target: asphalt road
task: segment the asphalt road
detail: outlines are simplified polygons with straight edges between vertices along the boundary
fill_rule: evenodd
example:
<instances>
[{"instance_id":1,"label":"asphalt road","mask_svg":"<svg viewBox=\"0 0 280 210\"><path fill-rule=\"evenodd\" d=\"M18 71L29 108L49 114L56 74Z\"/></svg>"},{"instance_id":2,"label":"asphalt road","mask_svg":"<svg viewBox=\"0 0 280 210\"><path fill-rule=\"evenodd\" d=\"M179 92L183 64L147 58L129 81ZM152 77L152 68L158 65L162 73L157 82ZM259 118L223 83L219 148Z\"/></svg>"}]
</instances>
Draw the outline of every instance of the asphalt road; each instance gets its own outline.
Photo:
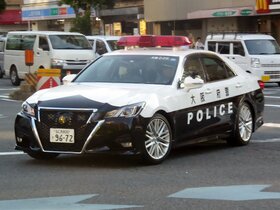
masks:
<instances>
[{"instance_id":1,"label":"asphalt road","mask_svg":"<svg viewBox=\"0 0 280 210\"><path fill-rule=\"evenodd\" d=\"M230 209L234 210L241 209L279 209L280 203L280 152L280 88L275 85L268 85L265 89L266 102L265 113L265 124L253 136L252 141L247 147L229 147L223 142L215 142L189 146L174 150L169 157L163 164L154 166L145 166L140 162L138 157L132 156L110 155L88 155L84 156L62 155L51 161L42 161L34 160L23 154L14 151L13 121L16 114L20 109L21 102L7 100L7 94L14 90L7 79L1 79L0 84L0 196L0 210L27 210L34 209L38 210L53 209L57 210L64 209L70 210L119 209L187 209L199 210L204 209L219 210Z\"/></svg>"}]
</instances>

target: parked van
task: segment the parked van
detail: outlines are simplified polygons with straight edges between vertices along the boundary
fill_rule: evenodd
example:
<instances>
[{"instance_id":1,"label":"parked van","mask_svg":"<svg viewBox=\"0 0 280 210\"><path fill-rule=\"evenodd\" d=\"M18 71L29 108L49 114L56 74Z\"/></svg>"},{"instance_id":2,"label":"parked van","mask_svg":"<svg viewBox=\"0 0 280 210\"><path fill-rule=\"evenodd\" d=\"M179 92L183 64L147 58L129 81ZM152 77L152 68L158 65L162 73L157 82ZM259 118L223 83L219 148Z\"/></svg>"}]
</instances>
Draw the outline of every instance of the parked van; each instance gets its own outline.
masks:
<instances>
[{"instance_id":1,"label":"parked van","mask_svg":"<svg viewBox=\"0 0 280 210\"><path fill-rule=\"evenodd\" d=\"M120 36L86 36L87 40L88 39L92 46L92 48L96 56L99 56L108 52L115 51L113 50L123 49L123 47L117 45L117 42L120 38Z\"/></svg>"},{"instance_id":2,"label":"parked van","mask_svg":"<svg viewBox=\"0 0 280 210\"><path fill-rule=\"evenodd\" d=\"M44 31L27 31L23 32L9 32L7 35L4 57L5 61L4 66L5 74L10 76L11 81L13 85L19 85L21 80L24 79L25 73L34 73L37 69L42 68L48 69L51 68L58 68L62 70L62 77L68 73L77 73L85 66L92 61L95 57L93 53L92 48L85 36L79 33ZM29 49L34 51L34 64L30 67L25 65L25 50Z\"/></svg>"},{"instance_id":3,"label":"parked van","mask_svg":"<svg viewBox=\"0 0 280 210\"><path fill-rule=\"evenodd\" d=\"M207 36L205 44L205 49L212 51L217 52L224 55L234 62L240 66L246 71L251 73L257 76L262 80L266 82L276 82L280 87L280 50L279 46L276 41L272 36L263 34L244 34L236 33L234 34L212 34Z\"/></svg>"},{"instance_id":4,"label":"parked van","mask_svg":"<svg viewBox=\"0 0 280 210\"><path fill-rule=\"evenodd\" d=\"M4 75L4 71L5 73L4 68L4 48L6 39L5 37L1 37L0 35L0 77L1 79Z\"/></svg>"}]
</instances>

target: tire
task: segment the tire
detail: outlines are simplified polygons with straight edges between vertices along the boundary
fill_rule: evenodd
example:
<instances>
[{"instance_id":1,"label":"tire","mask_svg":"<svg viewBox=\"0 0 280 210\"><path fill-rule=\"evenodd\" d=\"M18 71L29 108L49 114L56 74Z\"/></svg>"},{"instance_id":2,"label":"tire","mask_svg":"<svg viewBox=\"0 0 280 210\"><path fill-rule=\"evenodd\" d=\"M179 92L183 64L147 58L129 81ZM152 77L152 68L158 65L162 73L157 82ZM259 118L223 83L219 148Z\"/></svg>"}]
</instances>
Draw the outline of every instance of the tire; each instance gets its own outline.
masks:
<instances>
[{"instance_id":1,"label":"tire","mask_svg":"<svg viewBox=\"0 0 280 210\"><path fill-rule=\"evenodd\" d=\"M48 160L56 158L59 154L53 153L46 153L39 151L35 151L37 152L27 152L27 154L31 157L35 159L42 160Z\"/></svg>"},{"instance_id":2,"label":"tire","mask_svg":"<svg viewBox=\"0 0 280 210\"><path fill-rule=\"evenodd\" d=\"M4 74L1 68L0 69L0 78L3 78Z\"/></svg>"},{"instance_id":3,"label":"tire","mask_svg":"<svg viewBox=\"0 0 280 210\"><path fill-rule=\"evenodd\" d=\"M165 160L169 154L172 146L172 131L169 123L165 117L163 115L159 114L155 114L149 122L146 128L145 135L146 137L143 143L142 156L145 162L149 164L158 164Z\"/></svg>"},{"instance_id":4,"label":"tire","mask_svg":"<svg viewBox=\"0 0 280 210\"><path fill-rule=\"evenodd\" d=\"M278 84L279 88L280 86L280 81Z\"/></svg>"},{"instance_id":5,"label":"tire","mask_svg":"<svg viewBox=\"0 0 280 210\"><path fill-rule=\"evenodd\" d=\"M232 134L227 140L228 144L232 146L241 146L246 145L249 143L252 136L253 130L253 116L252 111L248 103L244 102L242 102L239 107L237 114L236 123L235 121L234 129Z\"/></svg>"},{"instance_id":6,"label":"tire","mask_svg":"<svg viewBox=\"0 0 280 210\"><path fill-rule=\"evenodd\" d=\"M12 66L10 72L10 77L11 83L15 86L19 86L21 81L20 80L18 76L17 70L16 67Z\"/></svg>"}]
</instances>

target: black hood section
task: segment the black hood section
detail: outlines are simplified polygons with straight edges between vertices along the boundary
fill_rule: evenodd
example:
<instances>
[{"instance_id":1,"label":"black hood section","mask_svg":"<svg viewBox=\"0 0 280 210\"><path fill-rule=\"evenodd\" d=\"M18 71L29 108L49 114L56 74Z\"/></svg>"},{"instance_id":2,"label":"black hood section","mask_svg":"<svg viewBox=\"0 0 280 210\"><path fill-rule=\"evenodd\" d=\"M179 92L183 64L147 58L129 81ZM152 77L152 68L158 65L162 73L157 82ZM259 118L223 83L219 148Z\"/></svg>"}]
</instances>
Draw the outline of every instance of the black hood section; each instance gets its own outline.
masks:
<instances>
[{"instance_id":1,"label":"black hood section","mask_svg":"<svg viewBox=\"0 0 280 210\"><path fill-rule=\"evenodd\" d=\"M110 104L106 103L102 103L97 101L91 100L87 98L80 95L74 95L76 96L63 97L55 99L44 101L38 101L38 107L46 107L59 108L61 109L66 108L70 108L93 109L98 109L99 111L103 111L112 110L117 108L119 107L111 106Z\"/></svg>"}]
</instances>

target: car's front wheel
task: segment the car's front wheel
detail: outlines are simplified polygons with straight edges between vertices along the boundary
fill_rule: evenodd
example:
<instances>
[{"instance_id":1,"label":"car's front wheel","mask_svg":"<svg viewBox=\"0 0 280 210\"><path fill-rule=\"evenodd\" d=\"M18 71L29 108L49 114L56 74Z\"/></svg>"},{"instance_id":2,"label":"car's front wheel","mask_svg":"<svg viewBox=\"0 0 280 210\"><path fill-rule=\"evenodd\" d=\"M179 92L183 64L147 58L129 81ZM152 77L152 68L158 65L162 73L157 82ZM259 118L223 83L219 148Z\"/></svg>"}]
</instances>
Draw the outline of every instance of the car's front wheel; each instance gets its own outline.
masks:
<instances>
[{"instance_id":1,"label":"car's front wheel","mask_svg":"<svg viewBox=\"0 0 280 210\"><path fill-rule=\"evenodd\" d=\"M46 153L39 151L36 151L32 152L27 152L27 154L31 157L35 159L42 160L47 160L56 158L59 154L55 153Z\"/></svg>"},{"instance_id":2,"label":"car's front wheel","mask_svg":"<svg viewBox=\"0 0 280 210\"><path fill-rule=\"evenodd\" d=\"M150 164L158 164L162 162L167 157L170 152L172 144L172 131L170 125L168 121L163 115L159 114L155 114L149 122L146 129L145 134L145 142L144 140L142 155L145 161Z\"/></svg>"},{"instance_id":3,"label":"car's front wheel","mask_svg":"<svg viewBox=\"0 0 280 210\"><path fill-rule=\"evenodd\" d=\"M234 130L232 134L228 140L227 140L230 145L237 146L247 145L250 141L253 131L253 118L252 111L248 103L244 102L242 102L239 107L237 114L237 116Z\"/></svg>"},{"instance_id":4,"label":"car's front wheel","mask_svg":"<svg viewBox=\"0 0 280 210\"><path fill-rule=\"evenodd\" d=\"M20 84L20 79L19 79L17 70L15 66L12 66L10 72L10 77L11 83L15 86L19 86Z\"/></svg>"}]
</instances>

